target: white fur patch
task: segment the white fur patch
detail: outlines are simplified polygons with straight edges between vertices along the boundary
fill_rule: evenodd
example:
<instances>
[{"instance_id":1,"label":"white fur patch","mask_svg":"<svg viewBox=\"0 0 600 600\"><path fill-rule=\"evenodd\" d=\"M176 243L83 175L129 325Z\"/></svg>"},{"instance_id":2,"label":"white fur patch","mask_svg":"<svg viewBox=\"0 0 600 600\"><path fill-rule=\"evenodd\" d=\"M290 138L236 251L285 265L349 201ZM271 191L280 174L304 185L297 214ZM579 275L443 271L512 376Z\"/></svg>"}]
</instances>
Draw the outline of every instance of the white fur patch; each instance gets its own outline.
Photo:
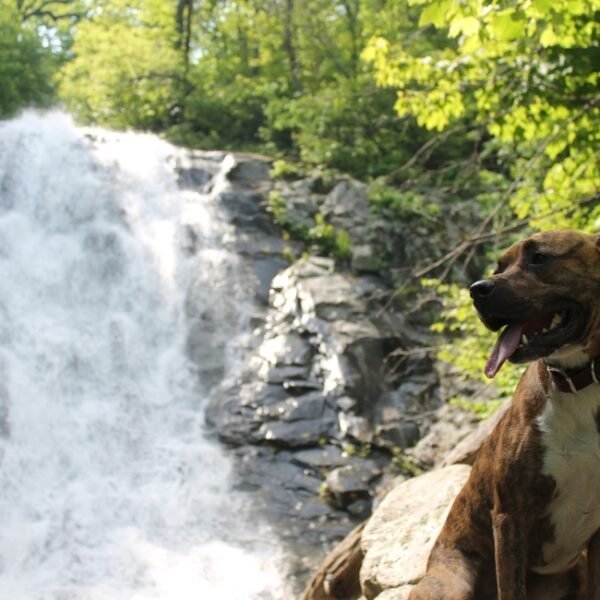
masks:
<instances>
[{"instance_id":1,"label":"white fur patch","mask_svg":"<svg viewBox=\"0 0 600 600\"><path fill-rule=\"evenodd\" d=\"M544 564L536 566L533 570L546 574L559 572L567 568L585 547L594 532L600 528L600 435L595 417L600 407L600 385L593 384L575 394L563 393L556 391L549 398L543 412L537 419L545 448L543 472L557 481L557 490L548 510L554 528L555 540L543 546Z\"/></svg>"}]
</instances>

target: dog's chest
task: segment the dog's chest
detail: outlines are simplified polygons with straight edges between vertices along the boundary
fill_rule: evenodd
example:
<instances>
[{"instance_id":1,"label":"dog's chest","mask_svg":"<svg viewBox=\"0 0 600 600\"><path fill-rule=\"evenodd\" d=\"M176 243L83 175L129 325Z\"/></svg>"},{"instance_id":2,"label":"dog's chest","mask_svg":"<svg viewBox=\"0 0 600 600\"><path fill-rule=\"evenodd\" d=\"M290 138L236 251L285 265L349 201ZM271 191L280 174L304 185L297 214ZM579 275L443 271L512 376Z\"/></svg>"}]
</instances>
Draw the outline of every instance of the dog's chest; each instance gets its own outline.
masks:
<instances>
[{"instance_id":1,"label":"dog's chest","mask_svg":"<svg viewBox=\"0 0 600 600\"><path fill-rule=\"evenodd\" d=\"M543 472L556 480L556 493L548 508L548 513L554 529L554 539L543 545L543 565L536 565L535 570L542 573L553 573L564 569L579 555L593 534L600 526L600 434L599 430L600 416L600 385L593 385L575 394L565 394L558 392L548 401L543 413L539 416L537 421L541 432L544 449Z\"/></svg>"}]
</instances>

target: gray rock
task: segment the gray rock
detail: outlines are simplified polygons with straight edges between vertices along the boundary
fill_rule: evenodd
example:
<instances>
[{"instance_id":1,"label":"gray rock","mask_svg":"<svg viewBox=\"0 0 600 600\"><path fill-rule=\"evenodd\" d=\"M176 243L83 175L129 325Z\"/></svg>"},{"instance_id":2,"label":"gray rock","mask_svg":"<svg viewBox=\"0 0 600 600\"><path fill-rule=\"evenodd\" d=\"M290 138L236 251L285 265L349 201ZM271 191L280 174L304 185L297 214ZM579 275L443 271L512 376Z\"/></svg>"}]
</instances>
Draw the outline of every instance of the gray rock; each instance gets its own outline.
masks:
<instances>
[{"instance_id":1,"label":"gray rock","mask_svg":"<svg viewBox=\"0 0 600 600\"><path fill-rule=\"evenodd\" d=\"M287 395L281 386L258 383L253 383L216 388L210 398L205 413L205 419L207 424L215 428L220 439L230 444L239 445L254 443L264 438L258 432L262 421L257 413L257 408L274 405L287 398Z\"/></svg>"},{"instance_id":2,"label":"gray rock","mask_svg":"<svg viewBox=\"0 0 600 600\"><path fill-rule=\"evenodd\" d=\"M283 382L283 386L286 391L293 395L298 395L315 390L321 390L323 386L319 382L311 380L294 380L290 379Z\"/></svg>"},{"instance_id":3,"label":"gray rock","mask_svg":"<svg viewBox=\"0 0 600 600\"><path fill-rule=\"evenodd\" d=\"M298 288L298 297L300 301L302 312L326 320L347 319L364 311L364 306L354 300L354 285L349 277L341 274L333 274L325 276L316 276L308 277L299 273Z\"/></svg>"},{"instance_id":4,"label":"gray rock","mask_svg":"<svg viewBox=\"0 0 600 600\"><path fill-rule=\"evenodd\" d=\"M382 264L381 258L371 245L364 244L362 245L352 247L351 254L351 266L353 270L358 273L375 273L381 270Z\"/></svg>"},{"instance_id":5,"label":"gray rock","mask_svg":"<svg viewBox=\"0 0 600 600\"><path fill-rule=\"evenodd\" d=\"M375 431L374 440L377 445L391 449L401 448L405 449L415 445L419 438L420 434L418 425L414 422L401 420L397 422L388 422L376 427Z\"/></svg>"},{"instance_id":6,"label":"gray rock","mask_svg":"<svg viewBox=\"0 0 600 600\"><path fill-rule=\"evenodd\" d=\"M508 399L495 411L493 415L480 423L477 428L469 433L457 444L453 448L449 453L447 453L441 462L442 466L453 464L467 464L472 465L482 445L498 423L511 404L512 399Z\"/></svg>"},{"instance_id":7,"label":"gray rock","mask_svg":"<svg viewBox=\"0 0 600 600\"><path fill-rule=\"evenodd\" d=\"M307 340L294 332L290 332L284 335L281 335L265 340L261 345L258 352L261 357L271 365L305 365L309 359L311 354L311 349Z\"/></svg>"},{"instance_id":8,"label":"gray rock","mask_svg":"<svg viewBox=\"0 0 600 600\"><path fill-rule=\"evenodd\" d=\"M298 503L295 508L298 512L298 517L307 520L312 520L328 516L328 515L335 514L336 510L322 500L317 498L313 498L306 501Z\"/></svg>"},{"instance_id":9,"label":"gray rock","mask_svg":"<svg viewBox=\"0 0 600 600\"><path fill-rule=\"evenodd\" d=\"M370 205L365 184L349 179L338 183L327 196L322 206L321 211L329 221L336 227L347 231L354 245L359 244L366 241L369 228L370 214Z\"/></svg>"},{"instance_id":10,"label":"gray rock","mask_svg":"<svg viewBox=\"0 0 600 600\"><path fill-rule=\"evenodd\" d=\"M419 414L426 410L438 407L439 401L435 393L437 377L431 370L428 375L419 377L415 376L409 377L407 373L403 371L403 378L407 379L394 390L384 393L374 410L374 416L377 422L384 422L397 419L401 416Z\"/></svg>"},{"instance_id":11,"label":"gray rock","mask_svg":"<svg viewBox=\"0 0 600 600\"><path fill-rule=\"evenodd\" d=\"M323 414L325 407L325 399L321 393L313 393L301 396L290 398L272 405L261 407L257 410L257 415L263 419L277 419L285 421L310 420L320 419Z\"/></svg>"},{"instance_id":12,"label":"gray rock","mask_svg":"<svg viewBox=\"0 0 600 600\"><path fill-rule=\"evenodd\" d=\"M293 460L303 465L314 467L329 467L342 465L346 463L346 459L344 453L339 447L329 445L325 445L321 447L297 451L293 453Z\"/></svg>"},{"instance_id":13,"label":"gray rock","mask_svg":"<svg viewBox=\"0 0 600 600\"><path fill-rule=\"evenodd\" d=\"M389 493L371 517L363 533L361 541L364 557L360 575L362 590L368 600L375 598L385 590L402 588L418 582L425 572L428 556L448 513L453 500L468 478L471 467L464 465L453 465L406 481Z\"/></svg>"},{"instance_id":14,"label":"gray rock","mask_svg":"<svg viewBox=\"0 0 600 600\"><path fill-rule=\"evenodd\" d=\"M286 381L293 379L303 379L307 377L309 373L309 369L308 365L296 366L284 366L270 367L268 363L263 363L257 373L259 378L269 383L276 384L282 384Z\"/></svg>"},{"instance_id":15,"label":"gray rock","mask_svg":"<svg viewBox=\"0 0 600 600\"><path fill-rule=\"evenodd\" d=\"M289 447L297 447L315 445L319 443L324 437L329 437L330 431L334 424L333 413L329 413L325 412L322 418L317 420L301 420L277 422L267 422L262 424L258 433L259 437L266 441Z\"/></svg>"},{"instance_id":16,"label":"gray rock","mask_svg":"<svg viewBox=\"0 0 600 600\"><path fill-rule=\"evenodd\" d=\"M373 431L371 426L366 418L343 412L340 412L338 416L341 434L345 437L349 437L361 443L370 444L373 440Z\"/></svg>"},{"instance_id":17,"label":"gray rock","mask_svg":"<svg viewBox=\"0 0 600 600\"><path fill-rule=\"evenodd\" d=\"M175 172L177 175L179 188L187 189L191 189L203 192L208 191L214 177L221 167L221 163L224 158L224 153L217 152L217 153L189 151L184 153L180 153L175 160Z\"/></svg>"},{"instance_id":18,"label":"gray rock","mask_svg":"<svg viewBox=\"0 0 600 600\"><path fill-rule=\"evenodd\" d=\"M233 157L231 169L227 172L227 179L241 186L248 187L256 187L266 182L270 182L270 178L269 173L272 162L270 158L257 155L243 154L229 155Z\"/></svg>"},{"instance_id":19,"label":"gray rock","mask_svg":"<svg viewBox=\"0 0 600 600\"><path fill-rule=\"evenodd\" d=\"M419 441L415 447L407 451L408 456L414 459L417 464L426 470L442 463L448 453L455 449L461 440L476 428L478 421L477 416L472 412L450 404L445 404L436 411L434 415L435 421L430 427L426 435ZM465 462L458 460L453 460L453 462Z\"/></svg>"},{"instance_id":20,"label":"gray rock","mask_svg":"<svg viewBox=\"0 0 600 600\"><path fill-rule=\"evenodd\" d=\"M361 464L353 464L340 467L333 469L327 476L325 481L329 492L337 498L343 498L345 495L360 492L368 494L370 490L370 482L381 474L381 469L374 463L369 461L365 461Z\"/></svg>"},{"instance_id":21,"label":"gray rock","mask_svg":"<svg viewBox=\"0 0 600 600\"><path fill-rule=\"evenodd\" d=\"M353 410L357 404L356 400L347 396L342 396L336 399L336 403L340 410L347 412Z\"/></svg>"},{"instance_id":22,"label":"gray rock","mask_svg":"<svg viewBox=\"0 0 600 600\"><path fill-rule=\"evenodd\" d=\"M269 298L271 284L275 275L283 269L287 265L287 261L280 256L276 256L263 254L262 256L254 256L252 263L252 269L258 281L257 296L260 302L266 305Z\"/></svg>"}]
</instances>

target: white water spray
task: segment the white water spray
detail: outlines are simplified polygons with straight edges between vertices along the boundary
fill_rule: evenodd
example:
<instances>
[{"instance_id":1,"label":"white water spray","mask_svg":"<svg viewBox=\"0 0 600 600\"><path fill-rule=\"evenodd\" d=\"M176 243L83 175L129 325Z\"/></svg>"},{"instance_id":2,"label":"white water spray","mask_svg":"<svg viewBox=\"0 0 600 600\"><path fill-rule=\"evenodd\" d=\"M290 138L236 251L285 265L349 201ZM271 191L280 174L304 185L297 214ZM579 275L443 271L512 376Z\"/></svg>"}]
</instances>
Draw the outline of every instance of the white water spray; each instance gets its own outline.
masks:
<instances>
[{"instance_id":1,"label":"white water spray","mask_svg":"<svg viewBox=\"0 0 600 600\"><path fill-rule=\"evenodd\" d=\"M77 130L64 114L28 115L0 124L0 598L15 600L254 600L290 598L283 586L279 552L267 527L259 525L246 507L249 500L229 490L229 463L218 447L202 435L202 402L207 393L205 373L227 372L242 317L251 308L235 255L226 248L231 231L211 195L178 190L173 165L180 151L152 136ZM195 251L184 250L190 225L195 232ZM212 163L217 182L224 165L215 158Z\"/></svg>"}]
</instances>

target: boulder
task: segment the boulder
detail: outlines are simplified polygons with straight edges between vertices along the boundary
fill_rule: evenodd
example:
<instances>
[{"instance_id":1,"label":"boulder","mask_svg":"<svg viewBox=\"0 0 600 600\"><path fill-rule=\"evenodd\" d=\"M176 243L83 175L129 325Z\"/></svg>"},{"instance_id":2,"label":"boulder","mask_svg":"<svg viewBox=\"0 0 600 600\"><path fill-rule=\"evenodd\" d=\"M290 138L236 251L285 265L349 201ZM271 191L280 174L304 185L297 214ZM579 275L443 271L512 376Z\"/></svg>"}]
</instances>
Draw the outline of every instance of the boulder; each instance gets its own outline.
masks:
<instances>
[{"instance_id":1,"label":"boulder","mask_svg":"<svg viewBox=\"0 0 600 600\"><path fill-rule=\"evenodd\" d=\"M362 591L367 600L404 598L403 594L424 575L428 556L446 518L453 500L468 478L471 468L466 465L452 465L408 480L391 491L381 503L370 519L362 535L361 544L364 558L360 573ZM380 596L385 591L388 596Z\"/></svg>"},{"instance_id":2,"label":"boulder","mask_svg":"<svg viewBox=\"0 0 600 600\"><path fill-rule=\"evenodd\" d=\"M366 185L351 179L344 179L337 184L326 197L321 209L322 214L337 228L345 230L349 235L354 246L363 244L367 239L371 217L370 204L367 194L367 189Z\"/></svg>"},{"instance_id":3,"label":"boulder","mask_svg":"<svg viewBox=\"0 0 600 600\"><path fill-rule=\"evenodd\" d=\"M230 167L227 173L227 179L237 187L254 189L258 188L262 190L266 184L271 188L270 174L269 176L272 161L269 157L253 154L236 153L229 155L230 161Z\"/></svg>"}]
</instances>

